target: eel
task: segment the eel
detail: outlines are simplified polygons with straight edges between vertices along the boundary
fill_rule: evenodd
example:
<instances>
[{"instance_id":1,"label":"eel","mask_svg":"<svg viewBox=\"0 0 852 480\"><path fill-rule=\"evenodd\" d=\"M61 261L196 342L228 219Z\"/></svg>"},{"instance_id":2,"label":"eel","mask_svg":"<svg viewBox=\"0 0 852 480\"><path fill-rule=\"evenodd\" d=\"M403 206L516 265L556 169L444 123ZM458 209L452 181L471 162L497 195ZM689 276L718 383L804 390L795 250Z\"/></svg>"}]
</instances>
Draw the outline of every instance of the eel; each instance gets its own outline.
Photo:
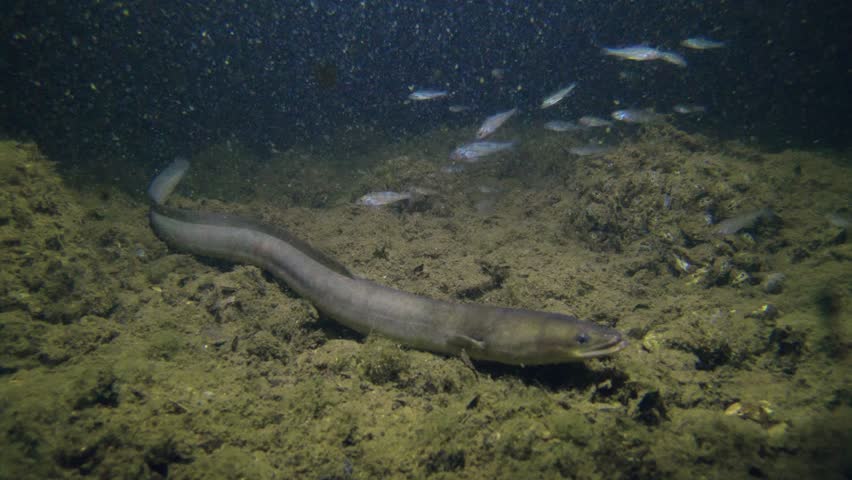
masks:
<instances>
[{"instance_id":1,"label":"eel","mask_svg":"<svg viewBox=\"0 0 852 480\"><path fill-rule=\"evenodd\" d=\"M271 273L301 296L311 301L319 311L340 323L362 334L376 333L413 348L449 355L466 355L471 359L518 365L555 364L609 355L623 349L627 344L618 331L564 314L438 300L390 288L352 274L342 265L285 230L234 215L186 210L167 206L166 201L190 167L189 160L178 158L154 178L148 190L151 206L149 215L150 225L157 236L173 249L234 262L254 265Z\"/></svg>"}]
</instances>

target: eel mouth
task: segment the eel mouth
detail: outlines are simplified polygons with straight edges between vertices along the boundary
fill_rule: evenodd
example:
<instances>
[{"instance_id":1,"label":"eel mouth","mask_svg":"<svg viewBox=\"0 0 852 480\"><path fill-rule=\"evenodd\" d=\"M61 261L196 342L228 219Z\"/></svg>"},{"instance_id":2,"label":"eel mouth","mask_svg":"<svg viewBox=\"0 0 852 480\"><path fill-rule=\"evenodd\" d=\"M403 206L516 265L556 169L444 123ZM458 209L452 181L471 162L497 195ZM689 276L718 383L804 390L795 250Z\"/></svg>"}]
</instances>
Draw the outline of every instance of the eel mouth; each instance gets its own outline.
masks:
<instances>
[{"instance_id":1,"label":"eel mouth","mask_svg":"<svg viewBox=\"0 0 852 480\"><path fill-rule=\"evenodd\" d=\"M621 338L620 335L615 335L611 341L593 350L578 352L577 356L582 359L596 358L613 354L623 349L628 345L628 341Z\"/></svg>"}]
</instances>

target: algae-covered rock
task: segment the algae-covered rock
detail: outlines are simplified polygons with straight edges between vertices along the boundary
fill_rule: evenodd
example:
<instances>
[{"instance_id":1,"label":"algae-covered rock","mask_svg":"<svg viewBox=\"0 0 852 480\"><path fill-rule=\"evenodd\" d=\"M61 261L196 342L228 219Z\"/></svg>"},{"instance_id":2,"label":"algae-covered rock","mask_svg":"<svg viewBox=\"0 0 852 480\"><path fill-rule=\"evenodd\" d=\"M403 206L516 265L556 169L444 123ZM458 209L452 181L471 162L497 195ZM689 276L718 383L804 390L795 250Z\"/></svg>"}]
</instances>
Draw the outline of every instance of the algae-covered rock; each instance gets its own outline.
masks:
<instances>
[{"instance_id":1,"label":"algae-covered rock","mask_svg":"<svg viewBox=\"0 0 852 480\"><path fill-rule=\"evenodd\" d=\"M359 367L364 377L371 382L381 385L386 383L399 381L409 368L411 363L407 353L401 349L399 345L386 339L378 337L370 337L369 341L365 344L360 355Z\"/></svg>"},{"instance_id":2,"label":"algae-covered rock","mask_svg":"<svg viewBox=\"0 0 852 480\"><path fill-rule=\"evenodd\" d=\"M441 171L448 148L467 134L441 131L365 153L356 170L346 148L328 156L292 150L263 161L221 144L193 160L200 167L170 202L190 209L254 213L329 252L358 275L394 288L435 298L565 313L621 330L631 344L614 356L569 365L510 367L415 350L374 334L364 338L326 318L309 302L261 269L171 250L149 231L144 200L105 184L69 189L33 146L0 141L0 407L0 475L15 478L613 478L839 478L851 469L846 450L850 429L848 243L825 240L835 227L817 213L835 211L848 197L848 167L808 151L757 155L752 147L727 148L665 126L639 130L636 137L611 131L623 144L596 158L564 158L562 141L519 127L524 143L517 152L459 171ZM366 210L349 202L369 189L404 188L411 183L437 190L433 209ZM716 235L711 222L752 206L770 205L785 222L736 235ZM765 416L724 415L728 406L771 405ZM785 272L783 290L756 284L772 272ZM488 209L476 210L477 192L501 192ZM750 279L734 284L739 273Z\"/></svg>"}]
</instances>

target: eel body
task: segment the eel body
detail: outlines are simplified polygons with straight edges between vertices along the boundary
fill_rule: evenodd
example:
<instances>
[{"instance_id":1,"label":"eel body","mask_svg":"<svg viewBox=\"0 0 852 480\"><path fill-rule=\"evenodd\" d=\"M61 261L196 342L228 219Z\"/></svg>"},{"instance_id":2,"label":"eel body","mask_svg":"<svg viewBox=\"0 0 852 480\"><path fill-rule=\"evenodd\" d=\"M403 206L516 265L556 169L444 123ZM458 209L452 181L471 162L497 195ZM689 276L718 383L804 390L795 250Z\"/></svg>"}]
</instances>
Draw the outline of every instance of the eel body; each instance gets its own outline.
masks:
<instances>
[{"instance_id":1,"label":"eel body","mask_svg":"<svg viewBox=\"0 0 852 480\"><path fill-rule=\"evenodd\" d=\"M192 211L165 206L165 202L189 168L189 161L178 158L154 179L148 191L151 200L150 225L158 237L175 249L195 254L258 266L283 281L298 294L310 300L320 311L344 325L364 334L377 333L418 349L453 355L465 353L472 359L522 365L561 363L612 354L627 345L616 330L562 314L437 300L387 287L351 274L344 267L286 231L232 215Z\"/></svg>"}]
</instances>

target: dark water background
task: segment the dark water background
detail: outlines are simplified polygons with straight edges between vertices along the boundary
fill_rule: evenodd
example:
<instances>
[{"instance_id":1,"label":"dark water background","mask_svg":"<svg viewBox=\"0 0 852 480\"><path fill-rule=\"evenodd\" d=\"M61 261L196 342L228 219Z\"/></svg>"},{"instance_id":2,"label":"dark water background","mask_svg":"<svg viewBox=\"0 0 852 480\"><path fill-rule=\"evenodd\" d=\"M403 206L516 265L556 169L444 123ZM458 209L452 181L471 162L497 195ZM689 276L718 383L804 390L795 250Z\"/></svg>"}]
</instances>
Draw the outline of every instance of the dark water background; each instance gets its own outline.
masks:
<instances>
[{"instance_id":1,"label":"dark water background","mask_svg":"<svg viewBox=\"0 0 852 480\"><path fill-rule=\"evenodd\" d=\"M8 134L33 138L54 159L65 162L108 157L158 162L231 137L261 151L297 144L320 145L351 124L395 136L417 134L442 123L466 125L472 121L446 112L450 102L477 106L477 117L514 106L535 109L543 96L573 80L580 84L565 113L606 115L616 104L668 111L675 102L706 104L709 112L698 127L730 138L757 139L774 148L789 146L848 146L850 120L850 56L848 43L852 12L849 2L695 1L531 2L349 1L145 1L28 1L3 2L0 96L0 126ZM600 47L644 43L684 54L690 64L685 70L662 62L626 62L600 55ZM449 89L454 95L448 102L410 105L403 102L411 86ZM703 53L679 47L680 40L697 34L728 42L728 48ZM504 68L506 77L498 81L490 75L493 68Z\"/></svg>"}]
</instances>

